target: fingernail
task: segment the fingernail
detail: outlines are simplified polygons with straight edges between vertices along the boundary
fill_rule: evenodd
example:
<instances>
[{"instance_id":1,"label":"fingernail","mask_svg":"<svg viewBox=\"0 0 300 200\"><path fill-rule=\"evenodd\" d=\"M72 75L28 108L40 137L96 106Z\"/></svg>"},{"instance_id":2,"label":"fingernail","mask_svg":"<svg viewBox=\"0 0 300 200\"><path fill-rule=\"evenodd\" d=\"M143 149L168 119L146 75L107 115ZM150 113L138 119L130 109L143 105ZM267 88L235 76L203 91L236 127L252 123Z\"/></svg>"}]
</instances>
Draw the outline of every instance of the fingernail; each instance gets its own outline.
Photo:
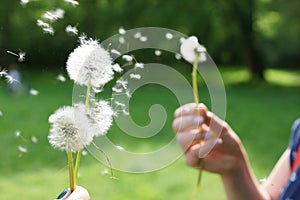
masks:
<instances>
[{"instance_id":1,"label":"fingernail","mask_svg":"<svg viewBox=\"0 0 300 200\"><path fill-rule=\"evenodd\" d=\"M202 116L198 116L194 118L193 121L194 126L198 126L202 124L203 122L204 121Z\"/></svg>"},{"instance_id":2,"label":"fingernail","mask_svg":"<svg viewBox=\"0 0 300 200\"><path fill-rule=\"evenodd\" d=\"M56 199L61 199L67 194L68 190L69 189L65 189Z\"/></svg>"}]
</instances>

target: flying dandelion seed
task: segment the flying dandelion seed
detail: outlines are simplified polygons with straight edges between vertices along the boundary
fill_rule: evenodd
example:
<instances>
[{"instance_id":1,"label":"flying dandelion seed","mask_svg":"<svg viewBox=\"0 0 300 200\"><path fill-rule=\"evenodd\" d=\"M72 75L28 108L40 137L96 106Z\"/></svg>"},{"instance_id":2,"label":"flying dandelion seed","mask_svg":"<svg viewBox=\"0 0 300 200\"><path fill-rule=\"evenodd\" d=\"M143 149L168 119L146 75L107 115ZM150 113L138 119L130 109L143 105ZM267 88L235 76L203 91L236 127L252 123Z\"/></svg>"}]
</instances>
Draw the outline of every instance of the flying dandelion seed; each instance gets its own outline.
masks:
<instances>
[{"instance_id":1,"label":"flying dandelion seed","mask_svg":"<svg viewBox=\"0 0 300 200\"><path fill-rule=\"evenodd\" d=\"M129 55L126 55L126 54L122 56L122 59L128 62L131 62L133 59L133 57Z\"/></svg>"},{"instance_id":2,"label":"flying dandelion seed","mask_svg":"<svg viewBox=\"0 0 300 200\"><path fill-rule=\"evenodd\" d=\"M0 117L3 117L3 113L0 109Z\"/></svg>"},{"instance_id":3,"label":"flying dandelion seed","mask_svg":"<svg viewBox=\"0 0 300 200\"><path fill-rule=\"evenodd\" d=\"M162 54L163 53L159 50L155 50L154 54L157 56L161 56Z\"/></svg>"},{"instance_id":4,"label":"flying dandelion seed","mask_svg":"<svg viewBox=\"0 0 300 200\"><path fill-rule=\"evenodd\" d=\"M175 57L178 61L179 60L182 58L181 54L177 53L176 52Z\"/></svg>"},{"instance_id":5,"label":"flying dandelion seed","mask_svg":"<svg viewBox=\"0 0 300 200\"><path fill-rule=\"evenodd\" d=\"M148 41L148 37L146 36L142 36L138 39L142 42L147 42Z\"/></svg>"},{"instance_id":6,"label":"flying dandelion seed","mask_svg":"<svg viewBox=\"0 0 300 200\"><path fill-rule=\"evenodd\" d=\"M60 74L55 78L59 81L64 82L66 81L66 78L61 74Z\"/></svg>"},{"instance_id":7,"label":"flying dandelion seed","mask_svg":"<svg viewBox=\"0 0 300 200\"><path fill-rule=\"evenodd\" d=\"M141 75L139 74L132 74L134 73L130 74L130 78L132 79L136 79L137 80L141 79Z\"/></svg>"},{"instance_id":8,"label":"flying dandelion seed","mask_svg":"<svg viewBox=\"0 0 300 200\"><path fill-rule=\"evenodd\" d=\"M36 96L39 94L39 93L40 92L34 89L30 89L29 93L31 94L29 95Z\"/></svg>"},{"instance_id":9,"label":"flying dandelion seed","mask_svg":"<svg viewBox=\"0 0 300 200\"><path fill-rule=\"evenodd\" d=\"M66 33L70 34L71 35L78 35L78 30L74 25L74 27L70 25L68 25L65 29Z\"/></svg>"},{"instance_id":10,"label":"flying dandelion seed","mask_svg":"<svg viewBox=\"0 0 300 200\"><path fill-rule=\"evenodd\" d=\"M0 77L4 76L4 78L7 74L7 70L3 69L0 68Z\"/></svg>"},{"instance_id":11,"label":"flying dandelion seed","mask_svg":"<svg viewBox=\"0 0 300 200\"><path fill-rule=\"evenodd\" d=\"M99 93L103 91L103 88L93 88L95 87L92 88L94 93Z\"/></svg>"},{"instance_id":12,"label":"flying dandelion seed","mask_svg":"<svg viewBox=\"0 0 300 200\"><path fill-rule=\"evenodd\" d=\"M122 151L126 150L121 146L116 146L116 149Z\"/></svg>"},{"instance_id":13,"label":"flying dandelion seed","mask_svg":"<svg viewBox=\"0 0 300 200\"><path fill-rule=\"evenodd\" d=\"M63 19L64 17L65 11L63 9L57 8L56 10L46 11L48 12L44 13L42 17L45 19L49 20L50 22L54 22L58 20L59 19Z\"/></svg>"},{"instance_id":14,"label":"flying dandelion seed","mask_svg":"<svg viewBox=\"0 0 300 200\"><path fill-rule=\"evenodd\" d=\"M26 6L29 2L29 0L20 0L20 4L23 6Z\"/></svg>"},{"instance_id":15,"label":"flying dandelion seed","mask_svg":"<svg viewBox=\"0 0 300 200\"><path fill-rule=\"evenodd\" d=\"M43 32L47 34L54 35L55 31L53 27L45 27L44 29L43 27Z\"/></svg>"},{"instance_id":16,"label":"flying dandelion seed","mask_svg":"<svg viewBox=\"0 0 300 200\"><path fill-rule=\"evenodd\" d=\"M40 19L38 19L37 22L37 26L44 28L49 27L50 27L50 25L42 20Z\"/></svg>"},{"instance_id":17,"label":"flying dandelion seed","mask_svg":"<svg viewBox=\"0 0 300 200\"><path fill-rule=\"evenodd\" d=\"M168 33L167 32L165 36L167 40L169 40L173 39L173 34L169 33Z\"/></svg>"},{"instance_id":18,"label":"flying dandelion seed","mask_svg":"<svg viewBox=\"0 0 300 200\"><path fill-rule=\"evenodd\" d=\"M23 62L25 60L26 52L24 52L20 50L18 54L11 51L6 51L7 53L15 56L18 57L18 61L21 62Z\"/></svg>"},{"instance_id":19,"label":"flying dandelion seed","mask_svg":"<svg viewBox=\"0 0 300 200\"><path fill-rule=\"evenodd\" d=\"M83 150L82 153L83 156L87 156L88 154L89 153L85 150Z\"/></svg>"},{"instance_id":20,"label":"flying dandelion seed","mask_svg":"<svg viewBox=\"0 0 300 200\"><path fill-rule=\"evenodd\" d=\"M134 68L137 69L144 69L144 63L137 63L139 62L135 63Z\"/></svg>"},{"instance_id":21,"label":"flying dandelion seed","mask_svg":"<svg viewBox=\"0 0 300 200\"><path fill-rule=\"evenodd\" d=\"M118 34L125 35L126 34L126 30L122 27L120 27L118 31L120 33Z\"/></svg>"},{"instance_id":22,"label":"flying dandelion seed","mask_svg":"<svg viewBox=\"0 0 300 200\"><path fill-rule=\"evenodd\" d=\"M116 72L121 73L123 70L119 64L117 63L113 65L112 66L113 70Z\"/></svg>"},{"instance_id":23,"label":"flying dandelion seed","mask_svg":"<svg viewBox=\"0 0 300 200\"><path fill-rule=\"evenodd\" d=\"M136 39L138 39L142 36L141 32L136 32L138 33L135 33L133 37Z\"/></svg>"},{"instance_id":24,"label":"flying dandelion seed","mask_svg":"<svg viewBox=\"0 0 300 200\"><path fill-rule=\"evenodd\" d=\"M119 38L119 42L120 44L124 44L126 41L124 37L122 36L120 37Z\"/></svg>"},{"instance_id":25,"label":"flying dandelion seed","mask_svg":"<svg viewBox=\"0 0 300 200\"><path fill-rule=\"evenodd\" d=\"M122 89L114 87L112 87L112 91L116 93L122 93L124 91Z\"/></svg>"},{"instance_id":26,"label":"flying dandelion seed","mask_svg":"<svg viewBox=\"0 0 300 200\"><path fill-rule=\"evenodd\" d=\"M70 4L75 7L79 5L79 2L74 0L64 0L65 2Z\"/></svg>"},{"instance_id":27,"label":"flying dandelion seed","mask_svg":"<svg viewBox=\"0 0 300 200\"><path fill-rule=\"evenodd\" d=\"M123 103L118 101L114 101L115 104L120 107L125 108L127 106Z\"/></svg>"},{"instance_id":28,"label":"flying dandelion seed","mask_svg":"<svg viewBox=\"0 0 300 200\"><path fill-rule=\"evenodd\" d=\"M120 56L122 54L120 52L115 49L111 49L110 53L111 52L113 54Z\"/></svg>"},{"instance_id":29,"label":"flying dandelion seed","mask_svg":"<svg viewBox=\"0 0 300 200\"><path fill-rule=\"evenodd\" d=\"M127 89L128 81L121 79L120 79L116 81L116 83L125 89Z\"/></svg>"},{"instance_id":30,"label":"flying dandelion seed","mask_svg":"<svg viewBox=\"0 0 300 200\"><path fill-rule=\"evenodd\" d=\"M128 97L126 98L131 98L131 94L129 89L128 88L125 92L125 95Z\"/></svg>"},{"instance_id":31,"label":"flying dandelion seed","mask_svg":"<svg viewBox=\"0 0 300 200\"><path fill-rule=\"evenodd\" d=\"M16 138L20 137L21 135L21 131L17 130L18 131L14 131L16 132L14 133Z\"/></svg>"},{"instance_id":32,"label":"flying dandelion seed","mask_svg":"<svg viewBox=\"0 0 300 200\"><path fill-rule=\"evenodd\" d=\"M38 139L34 136L33 137L32 135L31 140L33 143L38 143Z\"/></svg>"},{"instance_id":33,"label":"flying dandelion seed","mask_svg":"<svg viewBox=\"0 0 300 200\"><path fill-rule=\"evenodd\" d=\"M104 175L110 174L109 173L109 171L107 169L103 169L105 170L102 170L101 174Z\"/></svg>"},{"instance_id":34,"label":"flying dandelion seed","mask_svg":"<svg viewBox=\"0 0 300 200\"><path fill-rule=\"evenodd\" d=\"M27 151L28 151L26 147L20 146L18 146L18 150L23 153L27 153Z\"/></svg>"},{"instance_id":35,"label":"flying dandelion seed","mask_svg":"<svg viewBox=\"0 0 300 200\"><path fill-rule=\"evenodd\" d=\"M123 109L122 112L123 114L128 116L129 114L129 112L125 109Z\"/></svg>"}]
</instances>

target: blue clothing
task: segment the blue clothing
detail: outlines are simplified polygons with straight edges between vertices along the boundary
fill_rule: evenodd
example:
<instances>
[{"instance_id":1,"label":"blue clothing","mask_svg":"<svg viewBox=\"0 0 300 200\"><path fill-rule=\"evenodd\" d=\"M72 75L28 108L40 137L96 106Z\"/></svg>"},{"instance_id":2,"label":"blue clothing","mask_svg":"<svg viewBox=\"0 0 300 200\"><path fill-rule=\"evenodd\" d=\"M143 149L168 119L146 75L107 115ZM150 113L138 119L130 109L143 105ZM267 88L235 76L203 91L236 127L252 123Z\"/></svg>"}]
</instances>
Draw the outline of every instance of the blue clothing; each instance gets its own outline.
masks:
<instances>
[{"instance_id":1,"label":"blue clothing","mask_svg":"<svg viewBox=\"0 0 300 200\"><path fill-rule=\"evenodd\" d=\"M279 200L300 200L300 166L297 166L297 167L294 172L292 172L291 176L290 176L288 181L282 191L278 199ZM289 146L291 150L290 157L290 163L291 171L295 160L297 156L300 156L300 155L297 155L297 152L300 145L300 119L299 119L297 120L296 120L292 128L292 133Z\"/></svg>"}]
</instances>

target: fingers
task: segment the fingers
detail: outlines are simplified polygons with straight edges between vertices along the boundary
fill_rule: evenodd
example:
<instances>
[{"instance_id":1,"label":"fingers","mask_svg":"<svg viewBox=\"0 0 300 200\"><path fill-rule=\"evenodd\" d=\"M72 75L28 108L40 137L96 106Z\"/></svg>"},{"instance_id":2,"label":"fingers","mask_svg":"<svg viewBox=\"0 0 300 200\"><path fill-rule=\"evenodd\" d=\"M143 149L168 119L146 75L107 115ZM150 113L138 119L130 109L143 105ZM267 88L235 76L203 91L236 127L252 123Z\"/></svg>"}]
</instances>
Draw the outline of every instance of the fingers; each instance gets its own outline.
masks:
<instances>
[{"instance_id":1,"label":"fingers","mask_svg":"<svg viewBox=\"0 0 300 200\"><path fill-rule=\"evenodd\" d=\"M90 200L90 197L88 191L84 188L80 186L77 186L75 190L68 196L66 200Z\"/></svg>"},{"instance_id":2,"label":"fingers","mask_svg":"<svg viewBox=\"0 0 300 200\"><path fill-rule=\"evenodd\" d=\"M199 144L201 140L202 141L210 140L213 136L214 135L210 132L200 132L200 130L198 129L194 129L187 132L181 132L176 134L176 138L180 146L184 152L188 150L189 150L190 147L196 144Z\"/></svg>"},{"instance_id":3,"label":"fingers","mask_svg":"<svg viewBox=\"0 0 300 200\"><path fill-rule=\"evenodd\" d=\"M189 115L200 114L200 115L204 115L206 113L207 109L205 105L201 103L197 107L195 103L189 103L187 104L186 104L178 108L174 113L175 118L178 117Z\"/></svg>"},{"instance_id":4,"label":"fingers","mask_svg":"<svg viewBox=\"0 0 300 200\"><path fill-rule=\"evenodd\" d=\"M182 132L188 129L195 129L201 126L204 121L204 118L202 116L198 116L189 115L180 117L174 119L173 124L173 128L176 133Z\"/></svg>"}]
</instances>

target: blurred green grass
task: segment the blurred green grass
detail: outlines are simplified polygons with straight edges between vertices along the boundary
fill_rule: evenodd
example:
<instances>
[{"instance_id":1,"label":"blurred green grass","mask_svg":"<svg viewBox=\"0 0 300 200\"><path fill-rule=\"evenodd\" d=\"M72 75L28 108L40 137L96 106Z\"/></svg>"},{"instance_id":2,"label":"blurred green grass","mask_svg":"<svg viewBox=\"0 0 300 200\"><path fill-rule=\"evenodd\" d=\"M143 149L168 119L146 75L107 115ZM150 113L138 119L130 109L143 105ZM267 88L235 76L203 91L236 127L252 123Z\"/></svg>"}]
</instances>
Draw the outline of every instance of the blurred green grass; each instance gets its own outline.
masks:
<instances>
[{"instance_id":1,"label":"blurred green grass","mask_svg":"<svg viewBox=\"0 0 300 200\"><path fill-rule=\"evenodd\" d=\"M66 154L52 149L47 141L48 126L48 116L59 107L71 104L73 83L69 81L63 83L56 80L57 73L48 70L47 72L24 72L23 76L29 87L40 91L37 96L24 95L19 97L12 97L7 95L5 82L0 80L0 110L4 114L0 119L0 148L1 152L0 173L0 199L52 199L68 185ZM256 175L259 179L267 176L276 161L289 142L290 130L293 121L299 116L300 110L299 104L300 94L300 71L273 69L268 69L266 75L268 82L264 83L249 82L249 74L245 68L221 68L221 73L225 83L227 98L227 114L226 119L240 136L243 141ZM80 172L81 176L79 183L89 189L92 199L126 200L133 199L193 199L192 194L198 172L185 166L183 158L181 158L171 165L156 172L136 175L119 172L115 172L119 180L114 180L100 173L107 168L89 155L83 158ZM149 123L148 109L154 102L164 106L168 115L165 128L155 137L143 140L133 138L121 133L117 126L113 126L108 135L113 142L135 152L154 150L165 145L168 141L174 137L171 127L174 111L178 105L172 93L156 85L142 88L135 93L131 102L133 119L140 125L145 125ZM201 190L198 199L207 199L224 200L225 196L218 176L204 172ZM209 105L209 95L206 90L201 88L202 101ZM22 153L18 150L18 146L23 146L28 149L28 153ZM38 139L37 144L31 141L32 135ZM21 131L21 137L14 136L16 131Z\"/></svg>"}]
</instances>

